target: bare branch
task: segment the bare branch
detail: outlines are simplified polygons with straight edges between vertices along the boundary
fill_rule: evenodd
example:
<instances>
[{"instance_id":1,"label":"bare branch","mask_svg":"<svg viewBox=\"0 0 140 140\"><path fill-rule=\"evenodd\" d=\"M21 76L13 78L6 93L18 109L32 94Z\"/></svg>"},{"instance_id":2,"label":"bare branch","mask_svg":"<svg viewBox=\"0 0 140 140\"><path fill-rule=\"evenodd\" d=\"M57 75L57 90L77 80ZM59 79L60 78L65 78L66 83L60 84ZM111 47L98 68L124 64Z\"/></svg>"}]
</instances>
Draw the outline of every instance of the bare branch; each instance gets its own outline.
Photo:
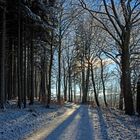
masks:
<instances>
[{"instance_id":1,"label":"bare branch","mask_svg":"<svg viewBox=\"0 0 140 140\"><path fill-rule=\"evenodd\" d=\"M116 42L120 45L121 45L119 40L115 37L115 34L114 36L106 25L105 25L103 21L98 18L98 17L94 15L94 11L91 10L87 8L87 7L84 1L82 0L80 0L81 6L90 13L92 17L100 23L103 27L99 26L101 28L108 32ZM120 37L120 32L119 35Z\"/></svg>"},{"instance_id":2,"label":"bare branch","mask_svg":"<svg viewBox=\"0 0 140 140\"><path fill-rule=\"evenodd\" d=\"M110 15L110 14L107 7L106 0L103 0L105 8L107 15L109 18L115 29L119 37L121 38L121 34L118 29Z\"/></svg>"},{"instance_id":3,"label":"bare branch","mask_svg":"<svg viewBox=\"0 0 140 140\"><path fill-rule=\"evenodd\" d=\"M115 18L114 18L118 24L121 29L123 30L123 26L120 21L118 15L116 11L115 5L113 0L111 0L112 8Z\"/></svg>"}]
</instances>

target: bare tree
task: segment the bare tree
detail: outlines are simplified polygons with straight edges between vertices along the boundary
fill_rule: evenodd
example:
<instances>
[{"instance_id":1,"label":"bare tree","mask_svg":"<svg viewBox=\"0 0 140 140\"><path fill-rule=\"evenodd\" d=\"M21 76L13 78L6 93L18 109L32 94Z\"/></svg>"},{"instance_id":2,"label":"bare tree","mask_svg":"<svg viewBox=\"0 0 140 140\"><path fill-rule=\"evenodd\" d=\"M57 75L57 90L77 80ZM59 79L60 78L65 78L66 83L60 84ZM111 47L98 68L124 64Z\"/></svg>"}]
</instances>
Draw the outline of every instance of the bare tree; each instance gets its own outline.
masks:
<instances>
[{"instance_id":1,"label":"bare tree","mask_svg":"<svg viewBox=\"0 0 140 140\"><path fill-rule=\"evenodd\" d=\"M134 111L133 102L131 90L131 82L130 73L131 75L130 68L130 38L132 30L134 26L139 23L140 17L139 19L140 11L138 10L140 5L140 4L138 0L130 1L121 0L117 4L115 0L110 0L110 3L105 0L102 0L100 4L100 11L95 9L95 4L91 10L84 1L85 0L79 0L82 7L90 13L93 17L95 19L99 22L101 26L100 27L108 33L114 40L118 45L121 53L121 68L122 76L121 74L122 80L122 89L124 98L125 108L125 112L130 115L133 114ZM119 16L121 12L122 16ZM104 6L102 9L102 5Z\"/></svg>"}]
</instances>

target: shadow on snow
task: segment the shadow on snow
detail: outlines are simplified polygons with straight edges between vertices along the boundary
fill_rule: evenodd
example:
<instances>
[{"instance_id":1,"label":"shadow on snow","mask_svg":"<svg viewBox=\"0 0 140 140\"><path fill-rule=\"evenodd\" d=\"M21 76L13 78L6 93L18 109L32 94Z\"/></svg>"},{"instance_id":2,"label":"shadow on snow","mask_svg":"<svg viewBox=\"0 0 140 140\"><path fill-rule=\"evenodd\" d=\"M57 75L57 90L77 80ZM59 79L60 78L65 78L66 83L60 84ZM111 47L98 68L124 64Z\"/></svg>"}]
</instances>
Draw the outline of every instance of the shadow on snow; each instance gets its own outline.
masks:
<instances>
[{"instance_id":1,"label":"shadow on snow","mask_svg":"<svg viewBox=\"0 0 140 140\"><path fill-rule=\"evenodd\" d=\"M81 105L77 110L62 123L51 133L44 139L47 140L94 140L94 131L92 126L91 119L89 117L88 107L83 105Z\"/></svg>"}]
</instances>

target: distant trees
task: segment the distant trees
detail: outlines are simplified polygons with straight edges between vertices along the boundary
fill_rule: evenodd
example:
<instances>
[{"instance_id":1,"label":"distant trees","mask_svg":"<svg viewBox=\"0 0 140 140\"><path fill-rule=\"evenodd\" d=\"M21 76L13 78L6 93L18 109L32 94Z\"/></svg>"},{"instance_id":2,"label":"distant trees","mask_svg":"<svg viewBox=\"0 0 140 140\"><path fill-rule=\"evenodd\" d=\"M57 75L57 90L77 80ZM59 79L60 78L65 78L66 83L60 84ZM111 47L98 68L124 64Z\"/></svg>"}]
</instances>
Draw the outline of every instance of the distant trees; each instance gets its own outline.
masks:
<instances>
[{"instance_id":1,"label":"distant trees","mask_svg":"<svg viewBox=\"0 0 140 140\"><path fill-rule=\"evenodd\" d=\"M98 59L97 54L99 50L96 45L97 41L96 43L95 37L96 39L98 38L97 35L93 34L96 32L92 20L91 16L87 16L85 21L84 22L83 17L79 18L77 24L76 32L75 45L75 49L76 55L74 61L73 61L76 68L76 74L79 75L80 86L81 90L81 95L80 93L82 103L88 103L90 100L90 96L89 94L91 89L91 94L92 92L92 88L95 98L96 103L99 107L100 106L99 103L97 89L97 84L95 78L96 74L95 73L94 66L97 64L95 64ZM93 88L91 86L92 84ZM93 102L92 100L91 102ZM100 76L100 73L99 74Z\"/></svg>"},{"instance_id":2,"label":"distant trees","mask_svg":"<svg viewBox=\"0 0 140 140\"><path fill-rule=\"evenodd\" d=\"M90 41L91 35L90 37L91 33L89 24L88 22L86 27L86 25L84 21L85 20L80 19L79 22L76 32L76 37L75 41L76 51L77 54L75 62L77 66L77 67L80 71L81 78L81 82L82 98L82 103L87 103L88 99L89 84L90 70L90 51L91 39Z\"/></svg>"},{"instance_id":3,"label":"distant trees","mask_svg":"<svg viewBox=\"0 0 140 140\"><path fill-rule=\"evenodd\" d=\"M68 36L70 31L69 30L70 26L71 26L75 19L78 15L80 13L79 10L73 10L71 6L69 5L71 5L71 1L61 0L59 0L58 3L58 9L59 9L57 14L58 22L57 34L58 36L58 45L57 43L58 51L58 82L57 97L59 104L61 99L61 96L62 92L61 94L62 83L63 83L61 79L62 79L62 55L63 55L62 53L66 46L65 45L63 42L64 38L65 40L67 35Z\"/></svg>"}]
</instances>

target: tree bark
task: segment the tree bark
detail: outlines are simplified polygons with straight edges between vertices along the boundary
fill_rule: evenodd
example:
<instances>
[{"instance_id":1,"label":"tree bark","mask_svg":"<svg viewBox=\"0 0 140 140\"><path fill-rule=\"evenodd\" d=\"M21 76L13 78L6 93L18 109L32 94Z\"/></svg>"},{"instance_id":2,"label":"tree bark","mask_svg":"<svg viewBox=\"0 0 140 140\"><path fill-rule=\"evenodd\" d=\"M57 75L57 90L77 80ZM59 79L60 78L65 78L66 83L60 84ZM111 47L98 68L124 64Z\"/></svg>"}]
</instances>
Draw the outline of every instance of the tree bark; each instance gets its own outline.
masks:
<instances>
[{"instance_id":1,"label":"tree bark","mask_svg":"<svg viewBox=\"0 0 140 140\"><path fill-rule=\"evenodd\" d=\"M2 41L1 56L1 61L0 76L1 79L0 80L1 83L0 88L0 97L1 109L4 109L5 97L5 57L6 43L6 7L4 7L3 14L3 26L2 37Z\"/></svg>"},{"instance_id":2,"label":"tree bark","mask_svg":"<svg viewBox=\"0 0 140 140\"><path fill-rule=\"evenodd\" d=\"M122 89L124 97L125 111L126 114L131 115L134 113L133 98L132 99L131 84L131 78L130 74L131 76L130 67L130 52L129 48L130 36L130 31L129 27L130 29L129 25L127 28L126 26L126 31L124 35L123 36L122 44L121 49L122 49L121 62L122 78L121 76L122 82Z\"/></svg>"},{"instance_id":3,"label":"tree bark","mask_svg":"<svg viewBox=\"0 0 140 140\"><path fill-rule=\"evenodd\" d=\"M136 110L139 115L140 115L140 75L137 83L137 92L136 105Z\"/></svg>"},{"instance_id":4,"label":"tree bark","mask_svg":"<svg viewBox=\"0 0 140 140\"><path fill-rule=\"evenodd\" d=\"M71 102L71 84L73 84L71 83L71 67L70 66L68 66L68 86L70 86L68 87L68 101ZM69 62L68 62L69 63ZM70 64L69 65L70 65Z\"/></svg>"},{"instance_id":5,"label":"tree bark","mask_svg":"<svg viewBox=\"0 0 140 140\"><path fill-rule=\"evenodd\" d=\"M33 34L34 34L32 29L31 34L31 46L29 47L31 47L30 51L31 59L30 57L31 63L31 90L30 99L30 103L28 104L32 105L34 102L34 49L33 38Z\"/></svg>"},{"instance_id":6,"label":"tree bark","mask_svg":"<svg viewBox=\"0 0 140 140\"><path fill-rule=\"evenodd\" d=\"M93 70L93 66L91 64L91 73L92 81L94 92L95 99L97 106L100 106L97 93L95 83Z\"/></svg>"},{"instance_id":7,"label":"tree bark","mask_svg":"<svg viewBox=\"0 0 140 140\"><path fill-rule=\"evenodd\" d=\"M106 107L108 106L106 99L106 92L104 78L104 74L103 61L101 57L99 55L99 58L101 62L101 78L103 91L104 102Z\"/></svg>"},{"instance_id":8,"label":"tree bark","mask_svg":"<svg viewBox=\"0 0 140 140\"><path fill-rule=\"evenodd\" d=\"M50 58L49 71L49 77L48 90L47 104L47 108L49 108L51 99L51 86L52 72L53 58L53 44L54 34L52 30L52 36L50 48L51 49L50 54Z\"/></svg>"},{"instance_id":9,"label":"tree bark","mask_svg":"<svg viewBox=\"0 0 140 140\"><path fill-rule=\"evenodd\" d=\"M18 12L18 51L17 49L18 57L17 55L18 61L17 59L18 63L17 61L18 66L17 64L18 79L18 107L21 108L22 101L21 96L21 13L20 6L20 2L19 0L19 4L18 7L19 5L18 9L19 7Z\"/></svg>"},{"instance_id":10,"label":"tree bark","mask_svg":"<svg viewBox=\"0 0 140 140\"><path fill-rule=\"evenodd\" d=\"M59 42L58 55L58 91L57 98L59 105L61 102L61 37L59 37Z\"/></svg>"},{"instance_id":11,"label":"tree bark","mask_svg":"<svg viewBox=\"0 0 140 140\"><path fill-rule=\"evenodd\" d=\"M121 75L120 86L121 88L119 100L119 109L122 110L123 110L123 98L124 100L123 91L122 81L122 77Z\"/></svg>"}]
</instances>

